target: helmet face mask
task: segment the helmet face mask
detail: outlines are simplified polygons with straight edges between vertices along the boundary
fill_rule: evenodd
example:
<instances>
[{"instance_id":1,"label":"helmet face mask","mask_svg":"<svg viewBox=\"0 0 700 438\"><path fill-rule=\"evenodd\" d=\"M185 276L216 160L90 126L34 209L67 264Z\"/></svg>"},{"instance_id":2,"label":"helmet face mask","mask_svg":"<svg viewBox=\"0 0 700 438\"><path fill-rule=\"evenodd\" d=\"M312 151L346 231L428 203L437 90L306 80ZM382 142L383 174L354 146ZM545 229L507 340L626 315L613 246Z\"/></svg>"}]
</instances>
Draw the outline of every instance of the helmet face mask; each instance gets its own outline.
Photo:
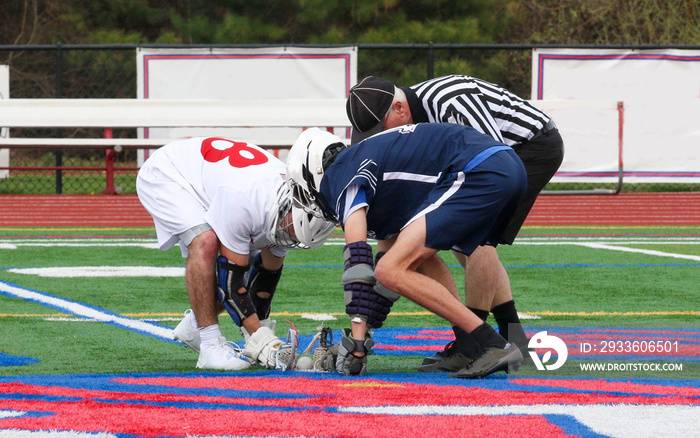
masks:
<instances>
[{"instance_id":1,"label":"helmet face mask","mask_svg":"<svg viewBox=\"0 0 700 438\"><path fill-rule=\"evenodd\" d=\"M299 204L300 208L307 207L316 212L320 212L327 221L336 221L323 207L319 193L321 181L327 167L333 163L340 152L345 149L345 145L340 138L329 132L316 128L309 128L300 135L292 147L287 159L287 176L293 186L293 198Z\"/></svg>"},{"instance_id":2,"label":"helmet face mask","mask_svg":"<svg viewBox=\"0 0 700 438\"><path fill-rule=\"evenodd\" d=\"M336 227L336 220L323 209L318 190L325 170L345 147L344 143L337 136L317 128L309 128L300 135L290 150L287 161L287 179L278 192L278 198L268 220L268 236L270 241L279 246L289 248L312 248L321 246Z\"/></svg>"},{"instance_id":3,"label":"helmet face mask","mask_svg":"<svg viewBox=\"0 0 700 438\"><path fill-rule=\"evenodd\" d=\"M300 244L295 235L293 237L291 227L292 223L291 218L292 200L288 182L284 181L278 190L278 195L275 203L269 213L267 223L268 229L267 234L270 241L277 246L287 248L296 248Z\"/></svg>"},{"instance_id":4,"label":"helmet face mask","mask_svg":"<svg viewBox=\"0 0 700 438\"><path fill-rule=\"evenodd\" d=\"M306 190L299 184L292 180L289 180L291 188L292 201L295 206L302 209L307 208L310 210L313 210L314 203L316 200L316 196Z\"/></svg>"},{"instance_id":5,"label":"helmet face mask","mask_svg":"<svg viewBox=\"0 0 700 438\"><path fill-rule=\"evenodd\" d=\"M277 246L288 248L313 248L322 246L325 241L336 227L335 223L326 220L320 209L313 204L305 204L296 200L293 194L294 190L292 181L286 180L278 190L278 198L270 212L268 219L268 239Z\"/></svg>"}]
</instances>

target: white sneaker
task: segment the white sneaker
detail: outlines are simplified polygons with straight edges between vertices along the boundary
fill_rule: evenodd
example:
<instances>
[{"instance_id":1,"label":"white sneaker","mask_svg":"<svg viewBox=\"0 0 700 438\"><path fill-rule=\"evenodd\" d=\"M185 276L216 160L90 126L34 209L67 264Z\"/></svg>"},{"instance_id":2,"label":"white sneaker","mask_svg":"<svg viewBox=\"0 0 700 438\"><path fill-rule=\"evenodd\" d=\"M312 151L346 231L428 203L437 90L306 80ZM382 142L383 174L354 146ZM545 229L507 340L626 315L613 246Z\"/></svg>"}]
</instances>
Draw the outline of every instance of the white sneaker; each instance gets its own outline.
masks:
<instances>
[{"instance_id":1,"label":"white sneaker","mask_svg":"<svg viewBox=\"0 0 700 438\"><path fill-rule=\"evenodd\" d=\"M218 344L213 345L209 344L202 344L198 361L196 367L202 369L235 370L242 370L251 367L250 363L241 357L240 349L232 342L227 342L224 337L219 337Z\"/></svg>"},{"instance_id":2,"label":"white sneaker","mask_svg":"<svg viewBox=\"0 0 700 438\"><path fill-rule=\"evenodd\" d=\"M199 331L197 328L193 328L188 321L188 315L192 312L191 308L184 312L185 317L176 327L173 331L173 335L174 339L184 344L188 347L200 353L200 347L201 341Z\"/></svg>"}]
</instances>

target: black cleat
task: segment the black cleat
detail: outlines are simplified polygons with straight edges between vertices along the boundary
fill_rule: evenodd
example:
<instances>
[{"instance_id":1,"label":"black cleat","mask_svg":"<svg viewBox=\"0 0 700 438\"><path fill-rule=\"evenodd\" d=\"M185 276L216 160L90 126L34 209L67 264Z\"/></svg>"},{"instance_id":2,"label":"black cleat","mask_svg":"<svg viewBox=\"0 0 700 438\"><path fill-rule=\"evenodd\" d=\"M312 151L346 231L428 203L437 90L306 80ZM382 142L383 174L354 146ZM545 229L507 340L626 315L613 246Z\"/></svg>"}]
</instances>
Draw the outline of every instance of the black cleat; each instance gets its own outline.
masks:
<instances>
[{"instance_id":1,"label":"black cleat","mask_svg":"<svg viewBox=\"0 0 700 438\"><path fill-rule=\"evenodd\" d=\"M475 359L467 366L449 375L451 377L476 379L477 378L482 378L499 371L508 371L511 369L517 369L523 361L523 356L517 345L513 344L507 344L505 348L491 347L485 350L482 355Z\"/></svg>"},{"instance_id":2,"label":"black cleat","mask_svg":"<svg viewBox=\"0 0 700 438\"><path fill-rule=\"evenodd\" d=\"M442 351L437 352L431 356L427 357L423 359L422 366L429 365L444 360L447 356L451 354L453 349L455 348L455 341L451 341L446 345Z\"/></svg>"}]
</instances>

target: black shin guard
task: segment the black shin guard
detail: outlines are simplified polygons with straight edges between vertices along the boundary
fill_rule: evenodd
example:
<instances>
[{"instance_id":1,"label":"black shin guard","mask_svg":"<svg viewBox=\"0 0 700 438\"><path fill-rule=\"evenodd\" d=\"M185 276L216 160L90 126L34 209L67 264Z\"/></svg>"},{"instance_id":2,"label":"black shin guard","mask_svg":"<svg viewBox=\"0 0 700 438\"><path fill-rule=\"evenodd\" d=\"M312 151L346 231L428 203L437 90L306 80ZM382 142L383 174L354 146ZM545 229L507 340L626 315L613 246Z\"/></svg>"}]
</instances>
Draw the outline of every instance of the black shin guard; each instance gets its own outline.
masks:
<instances>
[{"instance_id":1,"label":"black shin guard","mask_svg":"<svg viewBox=\"0 0 700 438\"><path fill-rule=\"evenodd\" d=\"M281 277L282 267L276 270L269 270L263 267L260 254L258 254L255 259L249 275L246 287L250 295L258 316L260 320L269 318L271 304L275 291Z\"/></svg>"}]
</instances>

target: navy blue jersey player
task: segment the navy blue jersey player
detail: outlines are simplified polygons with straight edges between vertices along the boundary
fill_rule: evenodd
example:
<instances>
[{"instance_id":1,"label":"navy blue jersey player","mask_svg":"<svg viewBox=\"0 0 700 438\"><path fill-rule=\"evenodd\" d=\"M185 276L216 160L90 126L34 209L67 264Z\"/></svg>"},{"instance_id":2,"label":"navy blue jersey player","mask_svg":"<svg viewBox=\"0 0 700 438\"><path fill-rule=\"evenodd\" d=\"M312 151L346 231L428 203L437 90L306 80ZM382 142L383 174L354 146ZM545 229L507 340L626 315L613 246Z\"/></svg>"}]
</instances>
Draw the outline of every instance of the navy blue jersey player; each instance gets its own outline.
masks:
<instances>
[{"instance_id":1,"label":"navy blue jersey player","mask_svg":"<svg viewBox=\"0 0 700 438\"><path fill-rule=\"evenodd\" d=\"M305 179L311 196L344 228L346 243L344 250L345 270L343 276L346 310L351 320L351 328L343 334L336 363L337 370L345 374L362 374L366 371L367 355L373 343L368 330L380 328L397 296L404 296L449 321L455 332L453 355L459 355L461 368L450 374L455 377L479 378L521 362L522 355L518 347L509 343L462 304L450 272L436 255L439 250L455 249L468 255L478 246L487 242L495 245L522 197L526 182L524 166L511 148L471 128L452 124L418 124L399 127L380 133L342 151L332 163L315 164L307 158L306 163L314 177ZM386 253L378 252L376 262L367 241L368 236L388 243Z\"/></svg>"},{"instance_id":2,"label":"navy blue jersey player","mask_svg":"<svg viewBox=\"0 0 700 438\"><path fill-rule=\"evenodd\" d=\"M436 218L429 221L428 240L438 249L449 249L456 245L461 252L468 253L485 240L489 228L498 233L500 227L471 227L465 234L466 241L454 238L460 231L458 227L449 232L444 232L452 217L445 213L447 206L435 212L443 192L456 190L458 182L463 183L464 168L473 169L497 152L512 149L468 127L439 124L435 126L420 124L403 126L347 149L337 159L337 164L332 165L325 171L320 190L324 202L343 227L347 218L359 208L366 207L368 237L383 240L392 238L420 211ZM488 205L483 192L477 196L482 201L477 210L480 214L469 220L473 223L493 224L494 215L485 211ZM449 203L451 212L462 221L475 209L472 201L467 205L452 199ZM482 166L469 175L484 177ZM507 174L510 170L504 167L499 173ZM499 197L500 191L491 195ZM475 181L466 184L480 184Z\"/></svg>"}]
</instances>

